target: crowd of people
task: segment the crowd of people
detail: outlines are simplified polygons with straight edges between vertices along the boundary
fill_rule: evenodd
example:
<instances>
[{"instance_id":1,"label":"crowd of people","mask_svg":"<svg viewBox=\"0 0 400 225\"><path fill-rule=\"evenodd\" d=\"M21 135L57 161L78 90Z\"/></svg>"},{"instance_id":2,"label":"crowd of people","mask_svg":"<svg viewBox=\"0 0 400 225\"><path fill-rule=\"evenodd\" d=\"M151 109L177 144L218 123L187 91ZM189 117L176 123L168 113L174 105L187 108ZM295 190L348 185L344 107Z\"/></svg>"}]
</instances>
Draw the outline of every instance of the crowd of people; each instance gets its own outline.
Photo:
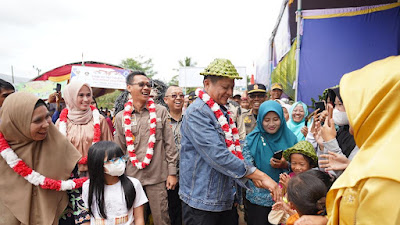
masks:
<instances>
[{"instance_id":1,"label":"crowd of people","mask_svg":"<svg viewBox=\"0 0 400 225\"><path fill-rule=\"evenodd\" d=\"M244 211L244 219L248 225L281 224L400 224L400 203L393 201L399 193L400 177L397 168L400 121L397 101L400 88L400 56L393 56L370 64L359 70L344 75L339 86L328 88L323 96L324 108L313 109L300 101L294 102L285 94L282 84L274 83L268 91L264 84L251 84L242 95L233 95L234 79L242 79L230 61L225 59L215 59L202 73L204 86L187 95L180 86L169 86L164 93L152 92L153 83L143 71L133 71L126 78L126 89L117 100L114 111L98 109L90 84L72 79L62 92L51 95L47 102L27 93L15 91L13 85L0 79L0 173L0 224L12 225L17 224L114 224L197 225L238 224L240 211ZM156 103L157 95L161 96L167 107ZM48 107L51 102L55 107Z\"/></svg>"}]
</instances>

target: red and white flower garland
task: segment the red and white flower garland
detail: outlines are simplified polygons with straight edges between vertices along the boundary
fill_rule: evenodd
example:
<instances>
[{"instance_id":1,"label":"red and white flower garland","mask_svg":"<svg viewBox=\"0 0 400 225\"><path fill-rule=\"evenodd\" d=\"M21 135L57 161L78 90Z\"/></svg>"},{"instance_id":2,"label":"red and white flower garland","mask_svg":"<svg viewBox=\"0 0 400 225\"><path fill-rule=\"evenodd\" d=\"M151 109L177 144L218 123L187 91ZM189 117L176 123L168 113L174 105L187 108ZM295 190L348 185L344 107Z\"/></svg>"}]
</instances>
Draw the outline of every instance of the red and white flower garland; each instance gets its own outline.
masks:
<instances>
[{"instance_id":1,"label":"red and white flower garland","mask_svg":"<svg viewBox=\"0 0 400 225\"><path fill-rule=\"evenodd\" d=\"M45 177L37 172L31 169L24 161L20 159L10 147L8 143L5 139L2 133L0 133L0 153L3 158L12 169L17 173L23 177L30 183L36 186L39 186L44 189L49 189L59 191L63 191L75 189L82 187L82 184L89 178L85 177L76 179L64 180L56 180L49 178Z\"/></svg>"},{"instance_id":2,"label":"red and white flower garland","mask_svg":"<svg viewBox=\"0 0 400 225\"><path fill-rule=\"evenodd\" d=\"M210 107L217 119L221 127L225 134L225 142L227 147L229 151L240 159L242 160L244 159L242 153L239 140L239 134L235 124L230 115L229 122L229 126L227 120L220 108L220 106L216 103L214 101L211 97L202 90L199 87L196 91L196 95L202 100ZM228 110L228 114L231 115L231 114Z\"/></svg>"},{"instance_id":3,"label":"red and white flower garland","mask_svg":"<svg viewBox=\"0 0 400 225\"><path fill-rule=\"evenodd\" d=\"M93 118L94 132L92 143L92 145L100 141L101 132L100 127L100 114L97 108L91 105L90 106L90 107L92 111ZM67 121L68 109L66 108L64 109L63 109L60 115L59 131L65 136L67 135ZM87 156L83 157L82 157L78 164L87 164Z\"/></svg>"},{"instance_id":4,"label":"red and white flower garland","mask_svg":"<svg viewBox=\"0 0 400 225\"><path fill-rule=\"evenodd\" d=\"M129 101L125 104L123 117L124 119L124 127L126 143L129 154L130 160L134 166L139 169L143 169L147 167L150 163L153 156L154 151L154 147L156 139L155 137L156 131L156 113L155 104L152 98L149 98L147 102L147 107L149 111L150 121L149 129L150 133L146 154L143 162L138 161L135 151L134 142L135 137L133 135L131 128L131 119L133 108L133 101L131 95L129 95Z\"/></svg>"}]
</instances>

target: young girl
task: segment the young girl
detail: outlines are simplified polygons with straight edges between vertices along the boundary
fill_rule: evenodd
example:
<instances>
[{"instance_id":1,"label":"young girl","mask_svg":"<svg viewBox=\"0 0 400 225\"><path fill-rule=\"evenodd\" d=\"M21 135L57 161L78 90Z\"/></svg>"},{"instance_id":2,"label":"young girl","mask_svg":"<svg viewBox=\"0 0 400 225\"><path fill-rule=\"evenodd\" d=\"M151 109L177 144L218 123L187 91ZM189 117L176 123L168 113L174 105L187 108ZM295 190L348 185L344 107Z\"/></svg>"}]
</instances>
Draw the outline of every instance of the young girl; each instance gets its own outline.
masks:
<instances>
[{"instance_id":1,"label":"young girl","mask_svg":"<svg viewBox=\"0 0 400 225\"><path fill-rule=\"evenodd\" d=\"M292 209L296 210L297 213L288 218L285 225L292 225L300 216L305 215L326 215L325 204L325 200L327 192L332 183L323 181L331 181L330 176L326 173L316 170L311 173L311 170L304 173L302 173L296 176L289 181L287 192L289 203Z\"/></svg>"},{"instance_id":2,"label":"young girl","mask_svg":"<svg viewBox=\"0 0 400 225\"><path fill-rule=\"evenodd\" d=\"M88 162L89 180L83 184L83 193L82 195L85 205L91 216L90 225L98 224L133 225L144 225L143 206L148 200L139 181L137 179L125 176L126 159L120 147L113 142L107 141L102 141L95 144L89 148L88 157Z\"/></svg>"},{"instance_id":3,"label":"young girl","mask_svg":"<svg viewBox=\"0 0 400 225\"><path fill-rule=\"evenodd\" d=\"M289 148L283 152L283 157L290 163L290 167L292 172L288 174L284 173L280 174L280 178L279 183L282 189L283 194L285 194L287 189L289 180L293 177L311 169L318 165L318 159L312 144L307 141L301 141ZM273 205L272 209L273 209L269 215L269 221L272 223L276 223L283 222L291 215L295 214L296 212L290 209L289 205L286 202L286 197L281 201L279 201Z\"/></svg>"},{"instance_id":4,"label":"young girl","mask_svg":"<svg viewBox=\"0 0 400 225\"><path fill-rule=\"evenodd\" d=\"M292 147L284 151L283 156L290 163L290 167L292 172L288 174L280 174L280 184L286 189L289 179L294 176L306 171L317 166L318 164L318 158L312 144L307 141L301 141Z\"/></svg>"}]
</instances>

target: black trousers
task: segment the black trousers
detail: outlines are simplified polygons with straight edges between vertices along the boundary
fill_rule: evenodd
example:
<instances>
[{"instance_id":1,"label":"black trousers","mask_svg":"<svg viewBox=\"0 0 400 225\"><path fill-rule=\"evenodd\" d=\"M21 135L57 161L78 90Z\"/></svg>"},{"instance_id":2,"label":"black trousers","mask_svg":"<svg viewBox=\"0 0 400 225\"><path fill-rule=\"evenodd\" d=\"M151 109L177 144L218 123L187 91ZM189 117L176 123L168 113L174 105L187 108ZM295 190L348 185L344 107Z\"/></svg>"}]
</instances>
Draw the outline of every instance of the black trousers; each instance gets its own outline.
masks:
<instances>
[{"instance_id":1,"label":"black trousers","mask_svg":"<svg viewBox=\"0 0 400 225\"><path fill-rule=\"evenodd\" d=\"M215 212L205 211L193 208L186 204L187 203L182 202L183 221L185 225L237 225L238 223L238 218L239 218L236 207L234 207L230 210L219 212Z\"/></svg>"},{"instance_id":2,"label":"black trousers","mask_svg":"<svg viewBox=\"0 0 400 225\"><path fill-rule=\"evenodd\" d=\"M268 220L268 216L270 212L272 209L272 207L266 207L258 205L252 203L246 199L245 200L244 204L246 205L247 211L247 224L250 225L271 225Z\"/></svg>"},{"instance_id":3,"label":"black trousers","mask_svg":"<svg viewBox=\"0 0 400 225\"><path fill-rule=\"evenodd\" d=\"M168 195L168 210L171 223L171 225L182 225L182 204L178 194L179 190L179 184L178 182L174 190L169 190L167 191Z\"/></svg>"}]
</instances>

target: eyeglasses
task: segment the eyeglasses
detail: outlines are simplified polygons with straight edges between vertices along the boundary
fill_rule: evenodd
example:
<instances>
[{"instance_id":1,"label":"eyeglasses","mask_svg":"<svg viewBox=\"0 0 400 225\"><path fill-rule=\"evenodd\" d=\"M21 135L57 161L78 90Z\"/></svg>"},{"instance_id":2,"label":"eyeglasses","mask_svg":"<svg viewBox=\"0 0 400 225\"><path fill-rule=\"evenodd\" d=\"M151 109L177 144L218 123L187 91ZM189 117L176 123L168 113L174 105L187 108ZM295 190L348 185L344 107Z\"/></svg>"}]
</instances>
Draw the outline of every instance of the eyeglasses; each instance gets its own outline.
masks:
<instances>
[{"instance_id":1,"label":"eyeglasses","mask_svg":"<svg viewBox=\"0 0 400 225\"><path fill-rule=\"evenodd\" d=\"M259 98L264 98L265 96L265 94L249 94L249 98L254 99L258 97Z\"/></svg>"},{"instance_id":2,"label":"eyeglasses","mask_svg":"<svg viewBox=\"0 0 400 225\"><path fill-rule=\"evenodd\" d=\"M174 99L175 99L179 96L182 100L184 97L184 95L182 94L176 95L178 94L173 94L171 95L167 95L164 97L170 97Z\"/></svg>"},{"instance_id":3,"label":"eyeglasses","mask_svg":"<svg viewBox=\"0 0 400 225\"><path fill-rule=\"evenodd\" d=\"M116 163L116 162L118 163L123 162L123 163L127 162L128 158L128 156L126 155L116 158L114 158L109 160L105 160L104 163Z\"/></svg>"},{"instance_id":4,"label":"eyeglasses","mask_svg":"<svg viewBox=\"0 0 400 225\"><path fill-rule=\"evenodd\" d=\"M148 88L152 88L153 86L153 82L151 81L149 82L144 82L134 83L130 83L130 85L137 85L142 88L142 87L147 86Z\"/></svg>"}]
</instances>

